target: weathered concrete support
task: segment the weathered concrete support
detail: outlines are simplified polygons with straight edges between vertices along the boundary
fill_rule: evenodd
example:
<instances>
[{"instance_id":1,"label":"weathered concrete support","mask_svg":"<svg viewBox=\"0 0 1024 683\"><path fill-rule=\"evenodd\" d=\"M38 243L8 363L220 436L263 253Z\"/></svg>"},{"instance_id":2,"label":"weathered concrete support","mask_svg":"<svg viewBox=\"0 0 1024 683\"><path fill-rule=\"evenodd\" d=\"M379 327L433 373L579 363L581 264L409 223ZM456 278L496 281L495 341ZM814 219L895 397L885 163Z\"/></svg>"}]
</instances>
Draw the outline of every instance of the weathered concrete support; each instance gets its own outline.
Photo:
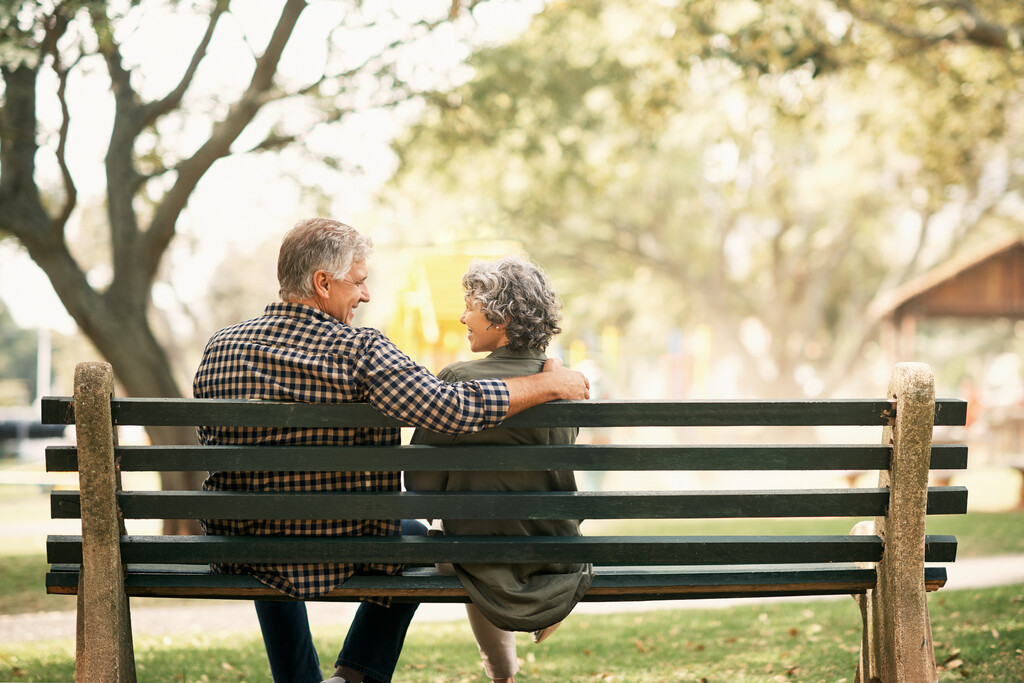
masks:
<instances>
[{"instance_id":1,"label":"weathered concrete support","mask_svg":"<svg viewBox=\"0 0 1024 683\"><path fill-rule=\"evenodd\" d=\"M924 581L925 518L932 433L935 407L933 375L929 367L921 363L899 363L894 370L889 385L889 397L895 401L896 416L884 430L882 443L892 443L893 449L890 471L880 471L879 486L890 488L890 502L887 516L874 519L874 532L884 540L883 558L877 566L878 586L859 599L864 625L860 658L856 679L857 683L935 682L937 677L934 649Z\"/></svg>"},{"instance_id":2,"label":"weathered concrete support","mask_svg":"<svg viewBox=\"0 0 1024 683\"><path fill-rule=\"evenodd\" d=\"M119 545L124 528L116 497L120 487L120 477L114 461L115 436L111 418L110 399L113 393L113 371L108 363L81 363L76 366L74 397L82 519L82 565L78 594L75 683L135 683L136 676L128 599L124 589L124 574Z\"/></svg>"}]
</instances>

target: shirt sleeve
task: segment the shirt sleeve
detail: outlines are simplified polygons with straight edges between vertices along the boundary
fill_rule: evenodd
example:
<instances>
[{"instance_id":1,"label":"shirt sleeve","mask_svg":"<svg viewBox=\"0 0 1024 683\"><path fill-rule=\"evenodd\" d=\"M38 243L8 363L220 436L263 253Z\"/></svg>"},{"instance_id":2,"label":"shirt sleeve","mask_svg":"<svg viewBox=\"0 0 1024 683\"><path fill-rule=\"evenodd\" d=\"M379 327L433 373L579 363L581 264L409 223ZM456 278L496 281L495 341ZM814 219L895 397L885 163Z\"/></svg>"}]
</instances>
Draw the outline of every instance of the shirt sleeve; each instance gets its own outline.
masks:
<instances>
[{"instance_id":1,"label":"shirt sleeve","mask_svg":"<svg viewBox=\"0 0 1024 683\"><path fill-rule=\"evenodd\" d=\"M447 434L469 433L496 426L505 418L509 407L509 395L507 385L501 380L489 379L446 383L415 363L383 335L376 335L369 338L358 359L359 373L365 389L365 400L382 413L416 427Z\"/></svg>"}]
</instances>

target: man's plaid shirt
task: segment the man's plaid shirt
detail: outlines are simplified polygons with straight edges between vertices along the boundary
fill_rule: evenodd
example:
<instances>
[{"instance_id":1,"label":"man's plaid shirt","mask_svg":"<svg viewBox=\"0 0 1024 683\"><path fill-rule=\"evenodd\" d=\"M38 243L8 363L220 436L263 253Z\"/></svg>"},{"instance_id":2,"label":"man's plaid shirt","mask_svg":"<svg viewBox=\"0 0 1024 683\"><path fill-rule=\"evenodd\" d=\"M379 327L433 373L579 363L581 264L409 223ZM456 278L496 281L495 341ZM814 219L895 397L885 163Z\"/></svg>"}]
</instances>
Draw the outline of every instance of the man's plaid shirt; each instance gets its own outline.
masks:
<instances>
[{"instance_id":1,"label":"man's plaid shirt","mask_svg":"<svg viewBox=\"0 0 1024 683\"><path fill-rule=\"evenodd\" d=\"M506 416L509 394L505 383L493 379L447 385L416 364L378 330L349 326L314 308L303 304L281 303L269 305L262 316L219 331L209 340L194 380L193 391L195 398L247 399L308 402L368 402L384 414L433 431L448 433L470 432L494 426ZM230 491L400 491L400 472L220 472L210 472L203 490ZM200 427L198 433L201 444L318 445L392 445L400 443L399 429L250 428ZM356 572L399 573L402 565L306 564L215 565L215 570L230 573L250 573L268 585L294 597L309 598L325 594ZM205 533L221 535L396 535L401 531L397 520L202 520Z\"/></svg>"}]
</instances>

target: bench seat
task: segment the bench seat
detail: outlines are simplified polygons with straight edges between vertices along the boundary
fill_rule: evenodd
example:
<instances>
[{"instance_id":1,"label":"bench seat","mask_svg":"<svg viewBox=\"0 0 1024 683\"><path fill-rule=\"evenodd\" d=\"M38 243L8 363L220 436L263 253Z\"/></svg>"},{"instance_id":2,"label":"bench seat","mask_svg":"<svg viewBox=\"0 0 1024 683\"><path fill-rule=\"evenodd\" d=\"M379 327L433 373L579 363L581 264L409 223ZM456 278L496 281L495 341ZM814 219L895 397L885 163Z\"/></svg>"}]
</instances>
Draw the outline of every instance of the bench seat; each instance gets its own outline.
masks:
<instances>
[{"instance_id":1,"label":"bench seat","mask_svg":"<svg viewBox=\"0 0 1024 683\"><path fill-rule=\"evenodd\" d=\"M876 570L847 563L785 566L718 565L712 569L690 566L640 567L596 566L593 586L582 600L592 602L639 601L647 600L863 594L877 583ZM124 589L130 597L172 597L206 599L287 599L281 593L262 584L255 577L245 574L216 574L206 565L128 564ZM456 577L440 575L433 567L409 567L399 576L355 575L321 599L327 601L355 601L365 597L391 596L395 599L420 602L468 602L468 596ZM77 594L79 564L54 564L46 576L47 591L52 594ZM945 567L930 566L925 569L925 587L930 592L945 586L947 576Z\"/></svg>"}]
</instances>

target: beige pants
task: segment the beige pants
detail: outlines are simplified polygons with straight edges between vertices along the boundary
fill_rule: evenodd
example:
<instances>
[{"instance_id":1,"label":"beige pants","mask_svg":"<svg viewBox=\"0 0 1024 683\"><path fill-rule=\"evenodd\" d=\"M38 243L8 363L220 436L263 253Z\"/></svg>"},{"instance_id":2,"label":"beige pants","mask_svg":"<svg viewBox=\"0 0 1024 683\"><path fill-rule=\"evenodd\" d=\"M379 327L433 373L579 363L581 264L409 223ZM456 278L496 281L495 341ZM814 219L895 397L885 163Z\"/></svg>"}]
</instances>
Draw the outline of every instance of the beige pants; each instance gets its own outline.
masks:
<instances>
[{"instance_id":1,"label":"beige pants","mask_svg":"<svg viewBox=\"0 0 1024 683\"><path fill-rule=\"evenodd\" d=\"M466 603L466 610L468 619L476 640L483 665L488 676L493 679L512 678L519 670L514 632L506 631L495 626L471 603ZM437 570L444 575L454 575L454 570L451 564L437 564Z\"/></svg>"}]
</instances>

